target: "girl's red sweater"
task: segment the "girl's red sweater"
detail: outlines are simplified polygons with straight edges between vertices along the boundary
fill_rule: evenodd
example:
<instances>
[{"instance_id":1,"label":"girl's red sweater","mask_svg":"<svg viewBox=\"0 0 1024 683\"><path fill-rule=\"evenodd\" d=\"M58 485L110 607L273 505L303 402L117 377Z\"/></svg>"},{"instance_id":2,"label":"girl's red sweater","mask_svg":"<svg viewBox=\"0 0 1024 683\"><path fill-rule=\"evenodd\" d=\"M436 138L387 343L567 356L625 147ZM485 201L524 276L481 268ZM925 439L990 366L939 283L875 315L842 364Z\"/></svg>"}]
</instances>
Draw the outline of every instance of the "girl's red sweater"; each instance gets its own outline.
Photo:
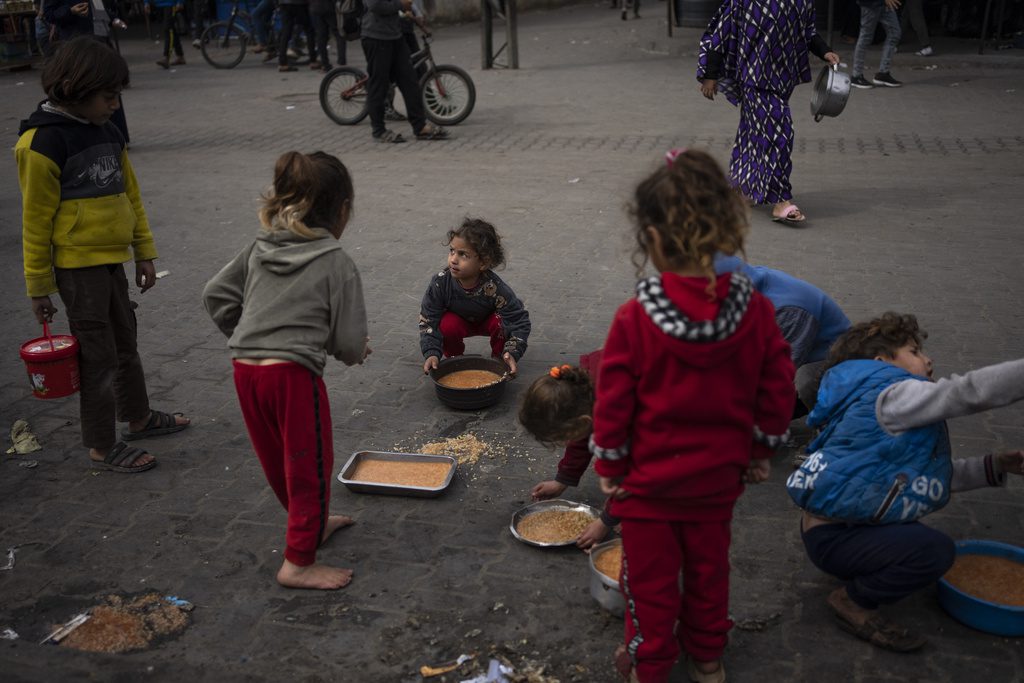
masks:
<instances>
[{"instance_id":1,"label":"girl's red sweater","mask_svg":"<svg viewBox=\"0 0 1024 683\"><path fill-rule=\"evenodd\" d=\"M605 343L599 374L591 448L598 457L594 467L601 477L620 478L630 497L612 502L611 513L620 518L703 521L731 519L733 505L743 490L742 476L752 458L767 458L785 439L795 400L794 371L787 345L776 323L772 304L745 282L732 282L728 273L718 277L713 301L706 292L707 280L666 273L648 280L656 290L655 307L643 294L619 307ZM680 326L702 336L715 330L714 321L722 323L712 335L697 341L688 341ZM680 320L674 332L670 335L671 322ZM734 329L724 321L732 317Z\"/></svg>"}]
</instances>

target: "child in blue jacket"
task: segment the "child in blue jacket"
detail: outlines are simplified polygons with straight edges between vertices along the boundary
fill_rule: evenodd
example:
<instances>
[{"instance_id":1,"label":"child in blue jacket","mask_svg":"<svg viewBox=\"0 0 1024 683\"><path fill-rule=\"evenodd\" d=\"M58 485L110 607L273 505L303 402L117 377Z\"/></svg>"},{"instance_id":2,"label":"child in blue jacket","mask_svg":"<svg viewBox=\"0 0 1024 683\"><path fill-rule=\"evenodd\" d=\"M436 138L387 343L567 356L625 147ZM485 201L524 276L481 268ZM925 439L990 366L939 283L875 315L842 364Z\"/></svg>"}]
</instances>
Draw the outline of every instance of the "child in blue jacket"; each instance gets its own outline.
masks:
<instances>
[{"instance_id":1,"label":"child in blue jacket","mask_svg":"<svg viewBox=\"0 0 1024 683\"><path fill-rule=\"evenodd\" d=\"M920 350L924 334L913 315L888 314L854 326L834 344L815 408L807 423L822 430L808 448L809 457L786 481L790 496L803 511L801 534L810 560L823 571L845 582L827 598L841 628L881 648L902 652L920 649L926 639L879 615L879 605L894 603L935 582L953 565L955 550L952 539L917 520L947 505L951 492L1005 484L1005 474L1024 474L1024 450L953 460L945 420L1003 406L1024 398L1024 358L933 381L931 360Z\"/></svg>"}]
</instances>

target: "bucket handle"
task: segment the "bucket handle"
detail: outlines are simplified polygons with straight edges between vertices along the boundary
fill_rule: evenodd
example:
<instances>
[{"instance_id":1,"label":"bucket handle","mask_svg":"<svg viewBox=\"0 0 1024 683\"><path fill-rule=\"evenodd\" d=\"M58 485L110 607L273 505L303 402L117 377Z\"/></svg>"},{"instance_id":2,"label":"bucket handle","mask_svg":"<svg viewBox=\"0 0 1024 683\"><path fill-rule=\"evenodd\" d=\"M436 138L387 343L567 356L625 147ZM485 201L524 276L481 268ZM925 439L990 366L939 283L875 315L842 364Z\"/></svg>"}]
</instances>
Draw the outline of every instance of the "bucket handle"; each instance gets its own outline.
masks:
<instances>
[{"instance_id":1,"label":"bucket handle","mask_svg":"<svg viewBox=\"0 0 1024 683\"><path fill-rule=\"evenodd\" d=\"M55 349L53 341L49 331L48 323L44 318L43 325L43 333L49 342L50 346L50 350L52 353Z\"/></svg>"}]
</instances>

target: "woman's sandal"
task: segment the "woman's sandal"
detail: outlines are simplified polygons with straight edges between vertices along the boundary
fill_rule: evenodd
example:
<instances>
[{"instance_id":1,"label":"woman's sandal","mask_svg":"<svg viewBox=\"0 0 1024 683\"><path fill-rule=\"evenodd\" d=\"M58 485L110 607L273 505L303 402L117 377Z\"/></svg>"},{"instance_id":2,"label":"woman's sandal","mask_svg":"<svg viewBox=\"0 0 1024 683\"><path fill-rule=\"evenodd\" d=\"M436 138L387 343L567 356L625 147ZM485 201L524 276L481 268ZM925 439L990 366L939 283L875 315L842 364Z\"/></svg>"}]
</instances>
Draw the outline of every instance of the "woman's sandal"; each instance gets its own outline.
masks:
<instances>
[{"instance_id":1,"label":"woman's sandal","mask_svg":"<svg viewBox=\"0 0 1024 683\"><path fill-rule=\"evenodd\" d=\"M450 133L444 128L432 124L424 126L415 136L419 140L445 140L450 138Z\"/></svg>"},{"instance_id":2,"label":"woman's sandal","mask_svg":"<svg viewBox=\"0 0 1024 683\"><path fill-rule=\"evenodd\" d=\"M105 470L123 473L139 473L150 469L156 466L157 462L154 458L141 465L131 465L148 452L145 450L127 445L122 441L118 441L109 451L102 461L92 461L93 469Z\"/></svg>"},{"instance_id":3,"label":"woman's sandal","mask_svg":"<svg viewBox=\"0 0 1024 683\"><path fill-rule=\"evenodd\" d=\"M404 137L399 133L397 133L387 128L381 135L374 137L374 140L381 143L404 143L405 141Z\"/></svg>"},{"instance_id":4,"label":"woman's sandal","mask_svg":"<svg viewBox=\"0 0 1024 683\"><path fill-rule=\"evenodd\" d=\"M184 415L181 413L176 413L170 414L155 410L151 410L148 420L144 428L138 431L123 430L121 434L122 439L128 441L168 434L180 431L186 428L189 423L182 424L178 424L176 418Z\"/></svg>"},{"instance_id":5,"label":"woman's sandal","mask_svg":"<svg viewBox=\"0 0 1024 683\"><path fill-rule=\"evenodd\" d=\"M834 611L839 627L845 631L880 648L901 653L916 651L927 643L926 638L896 624L890 620L875 614L862 624L856 624L838 611Z\"/></svg>"},{"instance_id":6,"label":"woman's sandal","mask_svg":"<svg viewBox=\"0 0 1024 683\"><path fill-rule=\"evenodd\" d=\"M772 221L777 222L794 225L804 222L807 218L796 204L789 204L786 209L785 213L782 215L776 215L773 208Z\"/></svg>"}]
</instances>

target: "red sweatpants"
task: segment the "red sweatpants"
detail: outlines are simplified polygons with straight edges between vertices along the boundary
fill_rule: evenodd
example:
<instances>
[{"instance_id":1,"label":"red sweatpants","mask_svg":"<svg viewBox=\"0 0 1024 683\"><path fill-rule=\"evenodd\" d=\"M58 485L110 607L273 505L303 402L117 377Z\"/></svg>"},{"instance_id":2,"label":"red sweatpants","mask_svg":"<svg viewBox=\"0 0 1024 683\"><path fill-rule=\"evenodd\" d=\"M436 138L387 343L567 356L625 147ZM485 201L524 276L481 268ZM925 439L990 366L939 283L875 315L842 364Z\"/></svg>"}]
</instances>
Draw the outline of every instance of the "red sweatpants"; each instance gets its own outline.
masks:
<instances>
[{"instance_id":1,"label":"red sweatpants","mask_svg":"<svg viewBox=\"0 0 1024 683\"><path fill-rule=\"evenodd\" d=\"M330 408L322 379L306 368L292 362L260 366L250 365L234 361L234 378L241 409L253 447L260 461L268 482L288 514L285 558L297 566L313 565L328 515L330 494L330 478L334 461Z\"/></svg>"},{"instance_id":2,"label":"red sweatpants","mask_svg":"<svg viewBox=\"0 0 1024 683\"><path fill-rule=\"evenodd\" d=\"M665 683L681 649L699 661L712 661L722 656L732 622L728 616L730 522L679 522L654 520L622 519L623 567L620 584L628 606L625 622L626 647L640 683ZM679 576L682 568L683 595L679 592Z\"/></svg>"},{"instance_id":3,"label":"red sweatpants","mask_svg":"<svg viewBox=\"0 0 1024 683\"><path fill-rule=\"evenodd\" d=\"M504 354L504 339L500 317L495 314L483 321L472 323L453 313L447 312L442 315L439 326L442 336L442 349L445 357L460 356L465 352L464 338L475 336L489 336L492 356L499 358Z\"/></svg>"}]
</instances>

